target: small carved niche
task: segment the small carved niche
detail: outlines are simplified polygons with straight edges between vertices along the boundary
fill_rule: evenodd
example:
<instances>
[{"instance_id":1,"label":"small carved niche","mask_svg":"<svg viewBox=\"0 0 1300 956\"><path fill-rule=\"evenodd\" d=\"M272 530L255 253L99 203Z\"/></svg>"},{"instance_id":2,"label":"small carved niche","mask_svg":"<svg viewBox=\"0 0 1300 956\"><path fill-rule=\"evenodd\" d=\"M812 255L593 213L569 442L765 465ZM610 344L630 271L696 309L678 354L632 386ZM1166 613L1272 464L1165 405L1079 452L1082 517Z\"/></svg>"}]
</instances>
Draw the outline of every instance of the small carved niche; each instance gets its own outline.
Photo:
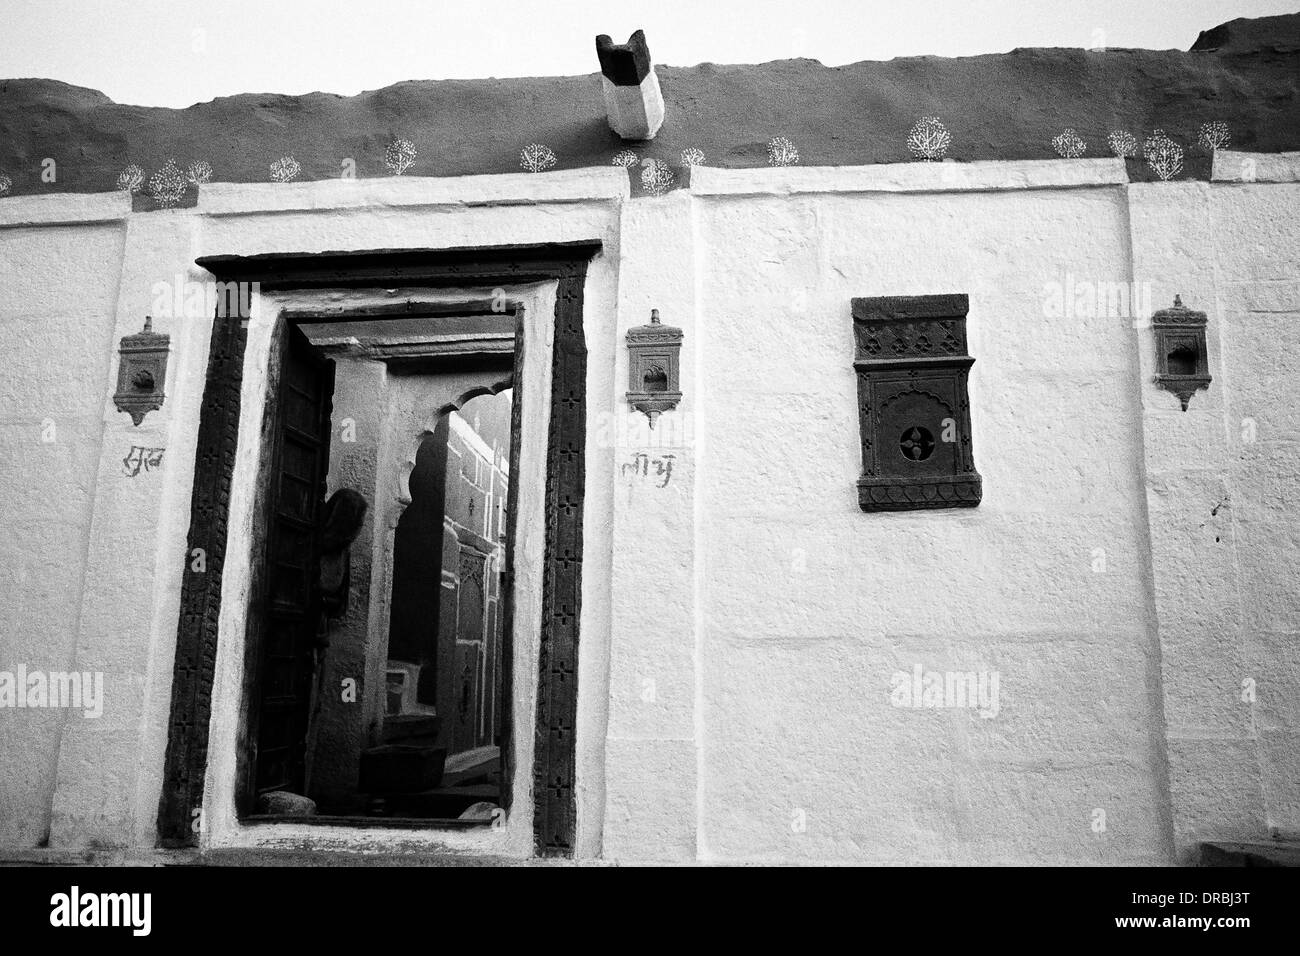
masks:
<instances>
[{"instance_id":1,"label":"small carved niche","mask_svg":"<svg viewBox=\"0 0 1300 956\"><path fill-rule=\"evenodd\" d=\"M967 354L966 321L969 298L963 294L857 298L852 301L863 471L858 483L860 509L870 512L979 506L983 482L974 468L968 393L968 372L975 359Z\"/></svg>"},{"instance_id":2,"label":"small carved niche","mask_svg":"<svg viewBox=\"0 0 1300 956\"><path fill-rule=\"evenodd\" d=\"M147 412L159 409L165 399L163 390L169 347L169 335L152 332L152 318L146 315L142 332L122 337L120 345L119 378L113 399L117 409L130 415L135 426L139 426Z\"/></svg>"},{"instance_id":3,"label":"small carved niche","mask_svg":"<svg viewBox=\"0 0 1300 956\"><path fill-rule=\"evenodd\" d=\"M647 415L652 430L659 414L676 407L682 398L679 376L679 358L683 334L681 329L661 324L658 309L652 309L650 323L628 330L627 343L629 351L629 390L626 397L631 406Z\"/></svg>"},{"instance_id":4,"label":"small carved niche","mask_svg":"<svg viewBox=\"0 0 1300 956\"><path fill-rule=\"evenodd\" d=\"M1152 317L1156 345L1157 373L1154 378L1156 385L1172 392L1179 397L1183 411L1187 410L1192 396L1197 390L1206 389L1212 380L1208 370L1206 335L1207 313L1186 308L1181 301L1181 296L1176 296L1171 308L1156 311Z\"/></svg>"}]
</instances>

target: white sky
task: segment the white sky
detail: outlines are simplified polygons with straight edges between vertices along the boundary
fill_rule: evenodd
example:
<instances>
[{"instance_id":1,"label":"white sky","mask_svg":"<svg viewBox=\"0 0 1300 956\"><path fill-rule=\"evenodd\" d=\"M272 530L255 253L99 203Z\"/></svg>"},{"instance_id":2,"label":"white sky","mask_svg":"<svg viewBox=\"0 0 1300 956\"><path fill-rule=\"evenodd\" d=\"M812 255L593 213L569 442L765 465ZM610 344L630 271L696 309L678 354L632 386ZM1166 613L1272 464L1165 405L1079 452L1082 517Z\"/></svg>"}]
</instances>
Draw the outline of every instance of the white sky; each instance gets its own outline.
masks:
<instances>
[{"instance_id":1,"label":"white sky","mask_svg":"<svg viewBox=\"0 0 1300 956\"><path fill-rule=\"evenodd\" d=\"M119 103L180 107L239 92L305 93L318 90L349 95L410 79L587 74L598 69L593 36L606 32L622 43L635 28L645 29L655 63L685 66L703 62L752 63L803 55L830 65L923 54L953 56L1003 52L1019 46L1188 48L1201 30L1231 19L1295 12L1297 0L831 0L471 0L457 4L442 0L0 0L0 77L47 77L101 90Z\"/></svg>"}]
</instances>

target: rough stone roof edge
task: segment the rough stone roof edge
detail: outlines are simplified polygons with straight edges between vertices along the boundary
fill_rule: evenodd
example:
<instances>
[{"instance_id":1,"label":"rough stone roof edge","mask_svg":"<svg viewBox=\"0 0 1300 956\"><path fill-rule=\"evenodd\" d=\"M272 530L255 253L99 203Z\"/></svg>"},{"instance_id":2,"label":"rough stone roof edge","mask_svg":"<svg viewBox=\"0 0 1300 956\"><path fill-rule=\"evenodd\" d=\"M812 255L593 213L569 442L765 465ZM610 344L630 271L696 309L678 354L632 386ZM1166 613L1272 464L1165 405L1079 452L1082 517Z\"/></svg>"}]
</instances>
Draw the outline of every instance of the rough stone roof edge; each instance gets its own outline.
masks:
<instances>
[{"instance_id":1,"label":"rough stone roof edge","mask_svg":"<svg viewBox=\"0 0 1300 956\"><path fill-rule=\"evenodd\" d=\"M948 156L958 161L1055 158L1050 139L1069 126L1086 140L1088 156L1107 156L1106 132L1125 128L1139 138L1161 127L1187 152L1183 177L1207 178L1211 160L1195 144L1201 123L1218 120L1229 125L1232 149L1271 153L1300 149L1300 13L1286 16L1234 21L1203 32L1191 51L1032 49L962 58L914 57L830 67L806 59L737 66L656 67L668 109L664 128L651 144L624 143L607 128L598 73L575 77L410 81L353 96L253 94L225 97L179 110L116 104L102 93L47 79L0 80L0 168L12 181L11 195L113 190L119 171L132 162L152 173L170 160L211 162L216 182L268 182L270 162L289 154L297 160L304 180L338 178L352 164L358 177L388 176L384 146L400 137L414 144L418 154L407 175L446 176L520 171L520 149L534 142L553 150L556 170L606 165L623 149L679 167L682 149L699 148L711 167L740 168L768 165L767 141L781 135L794 142L801 165L840 166L909 161L907 132L921 115L938 115L953 134ZM55 181L42 180L47 158L55 161ZM1142 164L1130 163L1130 175L1142 179Z\"/></svg>"}]
</instances>

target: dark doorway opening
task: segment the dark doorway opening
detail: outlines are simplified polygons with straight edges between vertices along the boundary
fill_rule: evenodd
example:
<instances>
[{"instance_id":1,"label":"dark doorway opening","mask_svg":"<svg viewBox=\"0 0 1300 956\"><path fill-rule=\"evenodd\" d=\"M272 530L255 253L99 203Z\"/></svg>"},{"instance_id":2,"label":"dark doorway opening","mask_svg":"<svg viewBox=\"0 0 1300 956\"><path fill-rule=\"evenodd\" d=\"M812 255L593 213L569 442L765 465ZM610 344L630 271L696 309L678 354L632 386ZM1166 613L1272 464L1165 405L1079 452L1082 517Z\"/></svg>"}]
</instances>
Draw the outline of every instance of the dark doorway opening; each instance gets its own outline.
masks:
<instances>
[{"instance_id":1,"label":"dark doorway opening","mask_svg":"<svg viewBox=\"0 0 1300 956\"><path fill-rule=\"evenodd\" d=\"M510 653L507 649L514 503L510 477L518 474L520 419L513 414L514 381L521 380L514 345L523 338L523 310L498 315L474 304L409 302L400 319L385 321L366 308L339 313L285 312L276 319L268 377L246 645L242 819L252 822L338 823L381 818L397 825L485 825L502 823L511 796L504 789ZM395 487L404 462L410 467L402 496Z\"/></svg>"},{"instance_id":2,"label":"dark doorway opening","mask_svg":"<svg viewBox=\"0 0 1300 956\"><path fill-rule=\"evenodd\" d=\"M291 289L424 287L467 288L552 281L557 283L546 452L545 539L535 739L532 812L535 847L538 855L572 855L577 814L574 799L577 649L581 599L583 459L586 438L585 405L586 350L582 327L583 293L588 261L601 250L598 241L534 246L205 258L198 263L224 282L258 282L263 292ZM198 829L192 824L202 804L220 613L222 569L228 545L244 546L227 540L230 494L239 429L241 388L246 332L238 317L216 316L200 420L188 549L205 548L208 572L198 573L185 563L163 790L159 813L159 840L163 846L194 845ZM249 741L262 739L247 724L247 706L240 754L252 751ZM515 769L513 752L502 759L504 793ZM296 757L286 755L281 776L296 781ZM503 737L510 738L510 708L502 707ZM297 695L301 676L290 666L289 684ZM251 767L244 768L245 781L256 780ZM294 646L286 656L296 660L300 654ZM247 650L260 655L264 644Z\"/></svg>"}]
</instances>

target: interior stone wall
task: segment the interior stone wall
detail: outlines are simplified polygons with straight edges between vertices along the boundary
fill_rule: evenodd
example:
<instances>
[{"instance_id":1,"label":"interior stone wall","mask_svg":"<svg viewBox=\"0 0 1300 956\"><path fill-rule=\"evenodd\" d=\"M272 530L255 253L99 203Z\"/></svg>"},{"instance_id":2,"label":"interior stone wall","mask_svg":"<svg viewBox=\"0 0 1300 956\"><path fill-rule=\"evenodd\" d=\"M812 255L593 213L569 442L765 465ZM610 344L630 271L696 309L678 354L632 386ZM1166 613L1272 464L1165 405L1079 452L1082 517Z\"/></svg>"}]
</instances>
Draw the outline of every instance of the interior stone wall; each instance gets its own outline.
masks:
<instances>
[{"instance_id":1,"label":"interior stone wall","mask_svg":"<svg viewBox=\"0 0 1300 956\"><path fill-rule=\"evenodd\" d=\"M328 698L320 706L309 796L338 803L355 802L360 752L370 745L371 725L382 708L383 684L371 685L368 663L372 565L377 527L382 527L375 514L379 449L382 443L387 403L387 369L381 362L352 357L336 358L327 496L345 487L362 493L369 505L362 529L350 550L350 582L348 606L343 617L331 623L321 687ZM356 704L341 704L343 680L355 681Z\"/></svg>"}]
</instances>

